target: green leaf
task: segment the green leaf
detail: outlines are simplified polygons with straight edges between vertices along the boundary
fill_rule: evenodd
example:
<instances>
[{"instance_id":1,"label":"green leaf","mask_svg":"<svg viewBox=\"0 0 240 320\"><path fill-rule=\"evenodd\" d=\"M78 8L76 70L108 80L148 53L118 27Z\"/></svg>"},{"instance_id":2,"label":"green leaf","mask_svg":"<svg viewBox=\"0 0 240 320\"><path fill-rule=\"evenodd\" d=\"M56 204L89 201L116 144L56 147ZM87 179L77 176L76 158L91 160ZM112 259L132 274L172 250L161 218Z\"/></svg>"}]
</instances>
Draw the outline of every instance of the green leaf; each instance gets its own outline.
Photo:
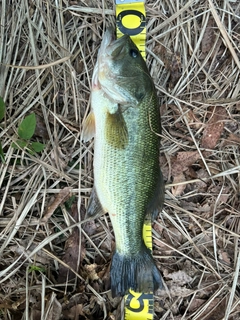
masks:
<instances>
[{"instance_id":1,"label":"green leaf","mask_svg":"<svg viewBox=\"0 0 240 320\"><path fill-rule=\"evenodd\" d=\"M20 138L28 140L32 137L35 131L36 125L36 117L34 113L33 113L29 115L20 123L18 130L18 134Z\"/></svg>"},{"instance_id":2,"label":"green leaf","mask_svg":"<svg viewBox=\"0 0 240 320\"><path fill-rule=\"evenodd\" d=\"M0 121L4 118L5 112L5 104L2 98L0 96Z\"/></svg>"},{"instance_id":3,"label":"green leaf","mask_svg":"<svg viewBox=\"0 0 240 320\"><path fill-rule=\"evenodd\" d=\"M27 146L28 143L25 141L21 140L17 140L17 141L12 143L12 147L15 149L19 149L18 150Z\"/></svg>"},{"instance_id":4,"label":"green leaf","mask_svg":"<svg viewBox=\"0 0 240 320\"><path fill-rule=\"evenodd\" d=\"M30 146L31 146L32 149L36 152L40 152L44 149L45 145L41 143L37 142L32 142Z\"/></svg>"},{"instance_id":5,"label":"green leaf","mask_svg":"<svg viewBox=\"0 0 240 320\"><path fill-rule=\"evenodd\" d=\"M28 270L29 274L30 273L34 271L42 272L46 272L46 269L44 267L40 266L32 265Z\"/></svg>"},{"instance_id":6,"label":"green leaf","mask_svg":"<svg viewBox=\"0 0 240 320\"><path fill-rule=\"evenodd\" d=\"M0 140L0 162L1 160L4 164L5 162L4 153L3 152L1 142Z\"/></svg>"}]
</instances>

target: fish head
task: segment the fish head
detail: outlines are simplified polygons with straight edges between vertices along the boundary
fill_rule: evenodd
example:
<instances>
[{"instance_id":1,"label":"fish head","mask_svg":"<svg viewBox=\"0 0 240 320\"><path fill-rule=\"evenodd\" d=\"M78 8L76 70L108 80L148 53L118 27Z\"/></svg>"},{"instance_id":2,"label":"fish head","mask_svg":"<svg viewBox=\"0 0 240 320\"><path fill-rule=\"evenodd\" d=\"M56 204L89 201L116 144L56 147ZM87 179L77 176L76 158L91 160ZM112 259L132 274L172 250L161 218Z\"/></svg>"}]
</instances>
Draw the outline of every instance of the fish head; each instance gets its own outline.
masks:
<instances>
[{"instance_id":1,"label":"fish head","mask_svg":"<svg viewBox=\"0 0 240 320\"><path fill-rule=\"evenodd\" d=\"M105 33L99 50L97 63L93 75L93 89L101 89L110 100L121 105L134 105L139 103L150 90L153 90L154 86L145 62L140 52L137 47L128 35L124 35L120 38L116 40L113 30L109 28Z\"/></svg>"}]
</instances>

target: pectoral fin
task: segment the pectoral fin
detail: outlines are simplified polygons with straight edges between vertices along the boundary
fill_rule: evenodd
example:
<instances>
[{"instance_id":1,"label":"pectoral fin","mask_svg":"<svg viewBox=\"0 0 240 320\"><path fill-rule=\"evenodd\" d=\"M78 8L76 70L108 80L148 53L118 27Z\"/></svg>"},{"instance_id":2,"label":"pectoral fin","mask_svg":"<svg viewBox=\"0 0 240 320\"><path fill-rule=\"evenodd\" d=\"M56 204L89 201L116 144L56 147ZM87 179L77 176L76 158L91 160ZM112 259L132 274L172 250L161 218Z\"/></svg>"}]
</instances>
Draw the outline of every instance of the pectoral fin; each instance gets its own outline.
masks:
<instances>
[{"instance_id":1,"label":"pectoral fin","mask_svg":"<svg viewBox=\"0 0 240 320\"><path fill-rule=\"evenodd\" d=\"M95 117L92 111L91 111L89 115L87 117L83 123L82 133L81 134L81 140L85 142L86 142L93 138L95 134Z\"/></svg>"},{"instance_id":2,"label":"pectoral fin","mask_svg":"<svg viewBox=\"0 0 240 320\"><path fill-rule=\"evenodd\" d=\"M147 214L151 214L153 220L156 219L158 214L162 209L164 202L165 189L162 172L160 171L159 177L153 197L149 204L147 208Z\"/></svg>"},{"instance_id":3,"label":"pectoral fin","mask_svg":"<svg viewBox=\"0 0 240 320\"><path fill-rule=\"evenodd\" d=\"M90 197L90 198L86 213L86 218L99 216L105 213L99 200L97 195L95 187L93 187Z\"/></svg>"},{"instance_id":4,"label":"pectoral fin","mask_svg":"<svg viewBox=\"0 0 240 320\"><path fill-rule=\"evenodd\" d=\"M128 142L128 132L127 128L126 123L122 114L121 111L117 110L117 112L113 114L107 113L105 132L106 141L112 146L118 149L124 149L126 146Z\"/></svg>"}]
</instances>

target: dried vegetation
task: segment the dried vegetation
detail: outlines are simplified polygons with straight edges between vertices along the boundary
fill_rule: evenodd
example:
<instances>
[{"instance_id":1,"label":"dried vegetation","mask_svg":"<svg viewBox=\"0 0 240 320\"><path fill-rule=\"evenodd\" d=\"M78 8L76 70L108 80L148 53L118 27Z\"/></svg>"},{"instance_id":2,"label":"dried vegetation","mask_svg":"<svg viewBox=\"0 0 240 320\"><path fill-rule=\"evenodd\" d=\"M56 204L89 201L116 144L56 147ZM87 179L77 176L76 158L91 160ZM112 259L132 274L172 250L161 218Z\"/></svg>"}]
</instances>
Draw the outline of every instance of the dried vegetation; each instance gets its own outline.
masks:
<instances>
[{"instance_id":1,"label":"dried vegetation","mask_svg":"<svg viewBox=\"0 0 240 320\"><path fill-rule=\"evenodd\" d=\"M108 215L82 224L93 181L92 170L93 142L88 145L80 143L81 122L89 111L89 97L92 72L103 31L108 23L115 22L112 1L68 1L64 0L48 1L0 1L0 95L4 98L7 108L5 119L0 123L0 137L7 162L0 165L0 319L8 320L31 319L120 319L121 303L119 299L112 299L109 290L109 265L114 244L114 239ZM239 276L240 258L239 247L240 213L239 207L240 81L240 3L233 0L176 0L146 1L148 20L147 62L157 87L161 109L163 130L160 162L166 183L166 199L164 208L153 225L154 256L165 282L166 290L157 292L155 299L155 319L200 320L240 319L240 299ZM21 120L32 111L37 115L37 127L33 140L46 144L42 153L32 154L26 149L15 150L10 146L17 138L17 128Z\"/></svg>"}]
</instances>

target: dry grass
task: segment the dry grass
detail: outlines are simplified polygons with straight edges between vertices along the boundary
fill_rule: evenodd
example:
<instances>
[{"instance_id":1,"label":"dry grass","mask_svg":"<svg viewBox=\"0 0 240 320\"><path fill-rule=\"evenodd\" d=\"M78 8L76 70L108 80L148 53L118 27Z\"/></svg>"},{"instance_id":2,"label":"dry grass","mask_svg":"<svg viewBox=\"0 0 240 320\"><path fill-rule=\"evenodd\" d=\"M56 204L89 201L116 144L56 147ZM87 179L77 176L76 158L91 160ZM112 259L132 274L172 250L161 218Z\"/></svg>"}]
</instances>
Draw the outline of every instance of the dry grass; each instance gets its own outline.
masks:
<instances>
[{"instance_id":1,"label":"dry grass","mask_svg":"<svg viewBox=\"0 0 240 320\"><path fill-rule=\"evenodd\" d=\"M112 299L109 290L109 264L114 243L110 221L107 216L81 224L93 182L92 171L93 143L87 145L80 143L81 122L89 111L90 80L102 34L107 24L114 21L114 13L111 1L0 1L1 24L0 29L0 93L7 105L6 118L1 122L0 139L5 153L6 163L0 165L0 319L118 319L121 308L119 299ZM239 270L240 265L239 242L240 219L239 212L240 75L240 4L236 1L164 0L160 1L147 1L148 22L147 61L158 91L161 106L163 130L161 164L166 182L166 203L153 227L154 256L168 289L157 293L155 300L155 319L185 319L200 320L240 319ZM21 120L32 111L37 114L37 131L32 140L46 144L43 152L32 155L25 149L15 151L10 145L17 139L17 129ZM44 224L41 220L46 213L49 219Z\"/></svg>"}]
</instances>

